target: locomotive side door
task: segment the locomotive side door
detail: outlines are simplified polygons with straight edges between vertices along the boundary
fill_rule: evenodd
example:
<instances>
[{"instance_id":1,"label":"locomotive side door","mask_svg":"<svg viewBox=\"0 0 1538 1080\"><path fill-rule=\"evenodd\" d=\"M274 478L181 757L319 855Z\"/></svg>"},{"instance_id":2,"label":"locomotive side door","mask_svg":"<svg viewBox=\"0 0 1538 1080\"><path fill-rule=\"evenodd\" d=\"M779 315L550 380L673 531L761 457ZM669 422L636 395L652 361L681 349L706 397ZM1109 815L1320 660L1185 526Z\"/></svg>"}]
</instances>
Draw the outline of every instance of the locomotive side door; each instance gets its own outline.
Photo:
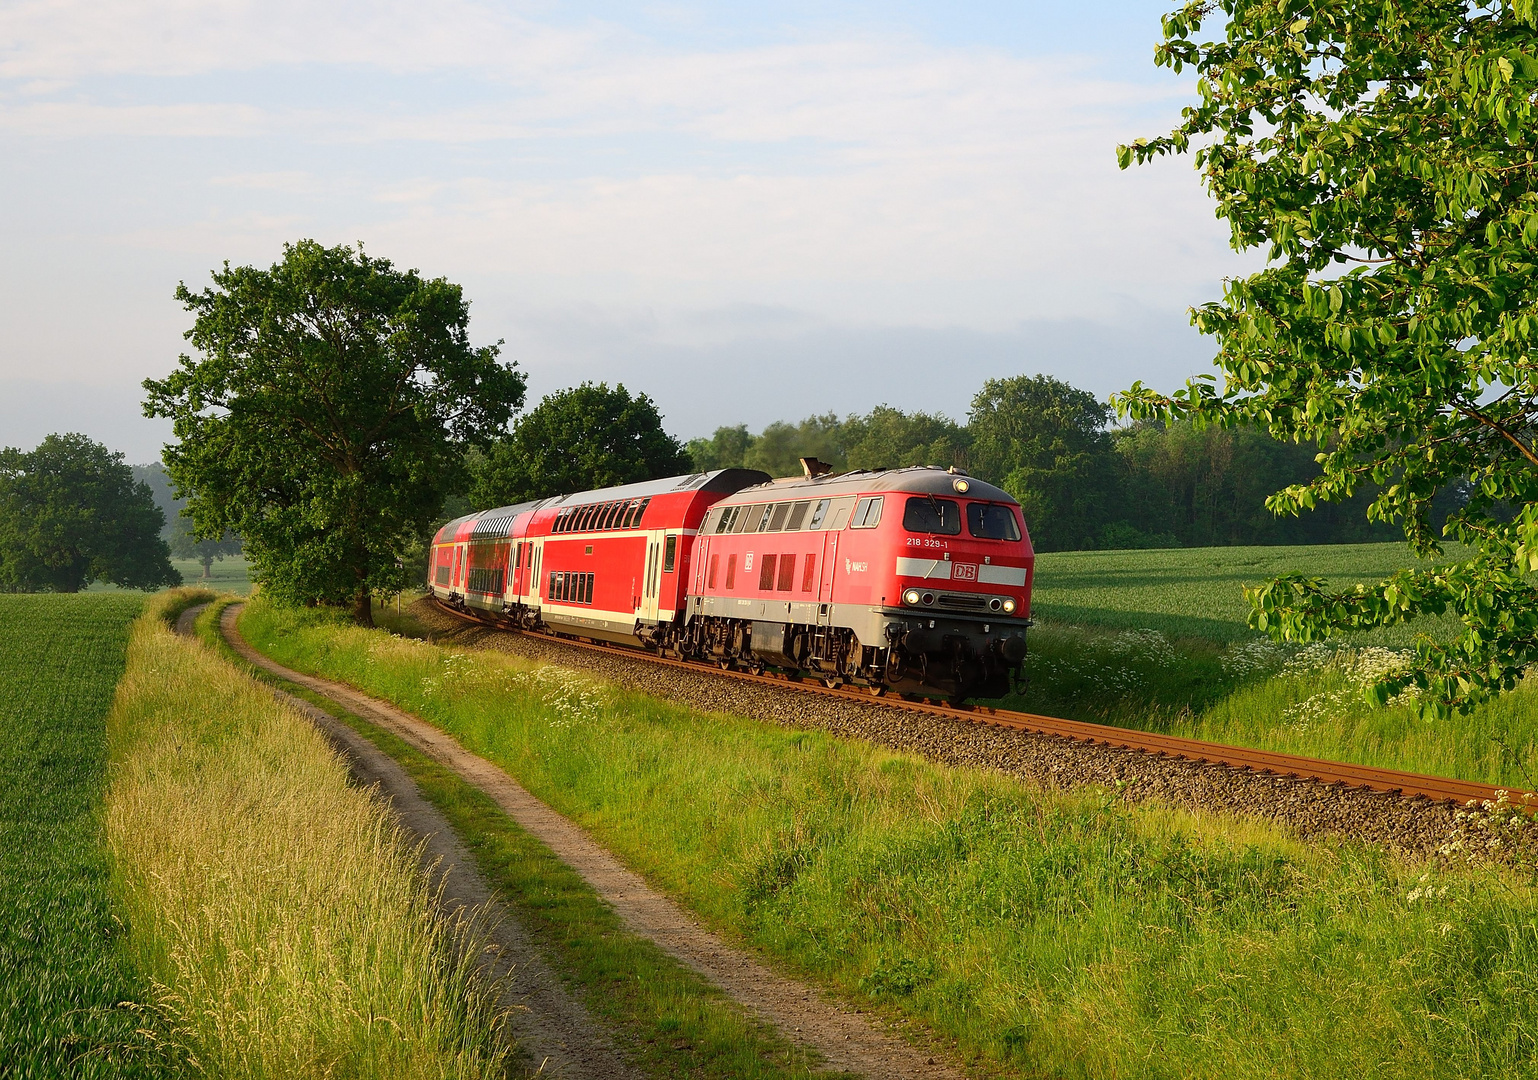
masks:
<instances>
[{"instance_id":1,"label":"locomotive side door","mask_svg":"<svg viewBox=\"0 0 1538 1080\"><path fill-rule=\"evenodd\" d=\"M837 566L837 549L839 533L830 531L825 537L822 556L818 599L820 604L832 603L834 574Z\"/></svg>"}]
</instances>

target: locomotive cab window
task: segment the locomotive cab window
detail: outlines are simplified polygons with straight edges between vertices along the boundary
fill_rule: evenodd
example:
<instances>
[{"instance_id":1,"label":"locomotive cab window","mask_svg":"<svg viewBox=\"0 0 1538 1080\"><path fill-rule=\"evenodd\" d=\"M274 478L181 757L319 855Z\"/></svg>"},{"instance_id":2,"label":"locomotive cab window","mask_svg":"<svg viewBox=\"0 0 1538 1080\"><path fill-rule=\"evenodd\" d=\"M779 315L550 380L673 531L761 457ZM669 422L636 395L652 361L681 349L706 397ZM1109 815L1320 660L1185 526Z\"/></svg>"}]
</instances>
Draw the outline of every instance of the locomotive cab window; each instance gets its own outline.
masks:
<instances>
[{"instance_id":1,"label":"locomotive cab window","mask_svg":"<svg viewBox=\"0 0 1538 1080\"><path fill-rule=\"evenodd\" d=\"M1012 508L1002 504L970 503L966 508L968 530L971 536L983 539L1018 541L1021 537Z\"/></svg>"},{"instance_id":2,"label":"locomotive cab window","mask_svg":"<svg viewBox=\"0 0 1538 1080\"><path fill-rule=\"evenodd\" d=\"M880 496L861 498L856 506L850 528L875 528L879 523L881 516L884 498Z\"/></svg>"},{"instance_id":3,"label":"locomotive cab window","mask_svg":"<svg viewBox=\"0 0 1538 1080\"><path fill-rule=\"evenodd\" d=\"M959 508L955 501L947 499L937 499L932 496L916 496L908 499L905 507L903 524L906 531L944 535L960 535L961 525Z\"/></svg>"}]
</instances>

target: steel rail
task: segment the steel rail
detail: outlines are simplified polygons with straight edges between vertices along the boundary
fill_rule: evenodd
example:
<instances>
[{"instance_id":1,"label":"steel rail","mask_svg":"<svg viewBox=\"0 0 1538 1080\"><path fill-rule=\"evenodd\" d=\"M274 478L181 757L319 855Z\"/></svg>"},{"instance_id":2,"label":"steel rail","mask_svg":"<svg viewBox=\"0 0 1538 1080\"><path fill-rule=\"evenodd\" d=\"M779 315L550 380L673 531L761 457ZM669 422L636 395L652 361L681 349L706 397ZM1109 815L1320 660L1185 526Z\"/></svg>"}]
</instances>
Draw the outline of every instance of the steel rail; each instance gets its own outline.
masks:
<instances>
[{"instance_id":1,"label":"steel rail","mask_svg":"<svg viewBox=\"0 0 1538 1080\"><path fill-rule=\"evenodd\" d=\"M868 689L827 686L818 680L777 674L757 674L697 661L673 659L641 649L602 643L584 638L524 631L445 604L433 597L434 606L445 613L483 627L618 656L627 656L698 672L868 704L879 703L885 706L962 722L1071 739L1083 743L1137 751L1151 755L1269 775L1401 795L1406 798L1461 804L1498 800L1503 794L1524 809L1532 793L1480 783L1227 745L1119 727L973 705L950 705L915 697L874 693Z\"/></svg>"}]
</instances>

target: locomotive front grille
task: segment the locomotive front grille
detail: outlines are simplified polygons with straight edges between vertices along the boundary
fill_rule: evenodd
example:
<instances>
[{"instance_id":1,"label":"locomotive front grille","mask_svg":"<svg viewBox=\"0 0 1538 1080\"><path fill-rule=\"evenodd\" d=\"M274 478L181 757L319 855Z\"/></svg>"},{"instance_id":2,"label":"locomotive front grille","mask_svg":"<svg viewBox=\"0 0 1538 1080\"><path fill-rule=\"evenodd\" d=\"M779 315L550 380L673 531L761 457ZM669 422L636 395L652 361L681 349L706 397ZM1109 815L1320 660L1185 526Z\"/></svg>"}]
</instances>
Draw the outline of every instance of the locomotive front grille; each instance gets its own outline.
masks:
<instances>
[{"instance_id":1,"label":"locomotive front grille","mask_svg":"<svg viewBox=\"0 0 1538 1080\"><path fill-rule=\"evenodd\" d=\"M987 609L989 597L973 594L940 593L937 598L938 606L956 609L981 611Z\"/></svg>"}]
</instances>

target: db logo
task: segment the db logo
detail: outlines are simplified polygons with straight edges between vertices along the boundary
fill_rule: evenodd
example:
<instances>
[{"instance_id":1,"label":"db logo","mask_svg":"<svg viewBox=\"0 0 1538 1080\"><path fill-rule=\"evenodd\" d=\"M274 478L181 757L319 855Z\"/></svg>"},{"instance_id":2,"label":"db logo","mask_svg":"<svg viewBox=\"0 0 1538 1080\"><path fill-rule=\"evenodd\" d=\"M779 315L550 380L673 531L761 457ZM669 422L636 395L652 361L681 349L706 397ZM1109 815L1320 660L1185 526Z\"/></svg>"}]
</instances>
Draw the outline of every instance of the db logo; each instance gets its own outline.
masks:
<instances>
[{"instance_id":1,"label":"db logo","mask_svg":"<svg viewBox=\"0 0 1538 1080\"><path fill-rule=\"evenodd\" d=\"M954 563L952 570L952 577L957 580L975 581L977 578L978 564L968 564Z\"/></svg>"}]
</instances>

